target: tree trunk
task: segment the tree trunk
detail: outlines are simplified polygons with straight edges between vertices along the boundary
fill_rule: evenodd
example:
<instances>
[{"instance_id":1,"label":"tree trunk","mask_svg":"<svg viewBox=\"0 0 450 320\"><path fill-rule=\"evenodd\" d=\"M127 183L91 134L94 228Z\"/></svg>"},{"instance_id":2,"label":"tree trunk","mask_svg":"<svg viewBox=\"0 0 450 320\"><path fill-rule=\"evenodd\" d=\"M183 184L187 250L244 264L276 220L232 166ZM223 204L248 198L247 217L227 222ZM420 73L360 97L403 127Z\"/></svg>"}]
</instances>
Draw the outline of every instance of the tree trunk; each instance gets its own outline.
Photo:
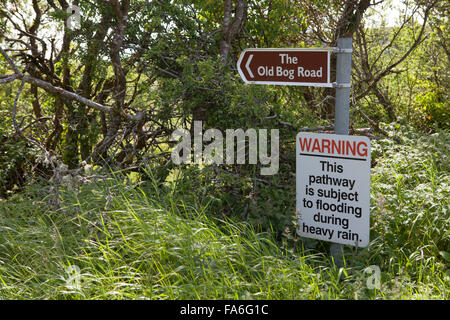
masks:
<instances>
[{"instance_id":1,"label":"tree trunk","mask_svg":"<svg viewBox=\"0 0 450 320\"><path fill-rule=\"evenodd\" d=\"M232 21L232 17L233 5L232 0L224 0L224 16L222 30L222 38L220 44L220 54L224 63L227 61L232 43L239 29L242 25L247 7L246 6L246 0L236 0L234 19Z\"/></svg>"}]
</instances>

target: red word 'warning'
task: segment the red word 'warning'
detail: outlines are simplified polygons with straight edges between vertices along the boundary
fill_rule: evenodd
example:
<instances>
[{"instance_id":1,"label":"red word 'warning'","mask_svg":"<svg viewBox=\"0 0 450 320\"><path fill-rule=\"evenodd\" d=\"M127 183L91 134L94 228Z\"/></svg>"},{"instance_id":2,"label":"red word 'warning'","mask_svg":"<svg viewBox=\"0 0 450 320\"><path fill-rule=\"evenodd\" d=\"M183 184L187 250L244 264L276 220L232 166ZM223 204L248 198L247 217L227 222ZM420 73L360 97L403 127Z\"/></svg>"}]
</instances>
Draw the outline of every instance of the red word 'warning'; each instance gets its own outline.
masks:
<instances>
[{"instance_id":1,"label":"red word 'warning'","mask_svg":"<svg viewBox=\"0 0 450 320\"><path fill-rule=\"evenodd\" d=\"M302 152L313 152L326 153L332 155L340 155L357 156L366 157L368 153L368 144L364 141L354 141L344 140L326 139L299 137L300 148Z\"/></svg>"}]
</instances>

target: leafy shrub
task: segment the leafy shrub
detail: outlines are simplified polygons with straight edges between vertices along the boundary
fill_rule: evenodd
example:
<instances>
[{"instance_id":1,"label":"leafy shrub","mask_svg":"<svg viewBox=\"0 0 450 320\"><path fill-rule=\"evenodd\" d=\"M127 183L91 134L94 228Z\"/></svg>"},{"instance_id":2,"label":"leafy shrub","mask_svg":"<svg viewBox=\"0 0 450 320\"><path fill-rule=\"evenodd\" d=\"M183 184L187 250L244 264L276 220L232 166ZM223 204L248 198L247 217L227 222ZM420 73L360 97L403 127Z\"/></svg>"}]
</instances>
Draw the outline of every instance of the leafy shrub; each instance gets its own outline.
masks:
<instances>
[{"instance_id":1,"label":"leafy shrub","mask_svg":"<svg viewBox=\"0 0 450 320\"><path fill-rule=\"evenodd\" d=\"M421 116L421 121L428 127L436 126L443 129L450 129L450 99L448 92L444 92L445 88L438 88L434 83L427 81L423 81L422 92L417 95L415 99L416 109Z\"/></svg>"},{"instance_id":2,"label":"leafy shrub","mask_svg":"<svg viewBox=\"0 0 450 320\"><path fill-rule=\"evenodd\" d=\"M448 158L450 142L448 131L439 131L431 135L424 135L413 130L409 127L392 124L385 128L391 132L396 131L397 135L402 136L404 143L398 144L388 140L382 140L373 143L373 153L380 155L377 159L377 164L372 170L371 193L372 197L371 224L373 246L381 240L384 244L376 250L380 260L378 265L388 265L400 272L408 274L413 280L421 277L421 270L429 268L428 264L438 262L444 273L445 265L449 263L442 257L442 252L446 252L450 246L450 210L449 194L450 190L450 163ZM402 256L397 262L392 262L392 257L400 252Z\"/></svg>"},{"instance_id":3,"label":"leafy shrub","mask_svg":"<svg viewBox=\"0 0 450 320\"><path fill-rule=\"evenodd\" d=\"M31 172L30 167L31 164L36 155L35 150L29 146L25 141L12 137L5 136L0 134L0 197L5 197L13 190L17 191L25 182L29 173Z\"/></svg>"}]
</instances>

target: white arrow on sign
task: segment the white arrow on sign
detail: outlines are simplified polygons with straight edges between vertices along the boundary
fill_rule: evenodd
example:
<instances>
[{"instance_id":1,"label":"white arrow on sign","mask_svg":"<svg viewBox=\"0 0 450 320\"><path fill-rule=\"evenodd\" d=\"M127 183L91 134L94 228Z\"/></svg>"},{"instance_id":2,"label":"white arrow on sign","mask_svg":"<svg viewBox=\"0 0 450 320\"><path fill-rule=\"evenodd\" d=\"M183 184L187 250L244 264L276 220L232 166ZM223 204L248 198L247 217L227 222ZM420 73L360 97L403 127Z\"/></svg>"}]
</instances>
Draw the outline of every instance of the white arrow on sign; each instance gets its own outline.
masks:
<instances>
[{"instance_id":1,"label":"white arrow on sign","mask_svg":"<svg viewBox=\"0 0 450 320\"><path fill-rule=\"evenodd\" d=\"M245 65L246 68L251 78L254 78L254 76L250 68L249 68L251 60L252 60L253 56L253 54L250 54L250 55L246 64Z\"/></svg>"}]
</instances>

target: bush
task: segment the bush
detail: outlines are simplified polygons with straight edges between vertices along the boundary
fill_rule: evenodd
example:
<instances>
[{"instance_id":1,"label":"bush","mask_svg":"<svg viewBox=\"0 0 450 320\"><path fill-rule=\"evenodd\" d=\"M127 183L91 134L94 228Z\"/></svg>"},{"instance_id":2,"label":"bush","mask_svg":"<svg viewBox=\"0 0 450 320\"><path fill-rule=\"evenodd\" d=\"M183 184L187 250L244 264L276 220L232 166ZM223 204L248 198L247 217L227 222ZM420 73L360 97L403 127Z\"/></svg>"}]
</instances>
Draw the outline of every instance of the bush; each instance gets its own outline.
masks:
<instances>
[{"instance_id":1,"label":"bush","mask_svg":"<svg viewBox=\"0 0 450 320\"><path fill-rule=\"evenodd\" d=\"M17 192L26 181L31 171L31 164L34 163L34 159L36 156L36 150L28 145L25 141L12 137L5 136L0 134L0 197L6 197L13 192Z\"/></svg>"},{"instance_id":2,"label":"bush","mask_svg":"<svg viewBox=\"0 0 450 320\"><path fill-rule=\"evenodd\" d=\"M404 143L399 145L388 140L383 140L373 143L373 152L376 156L377 165L372 170L371 192L372 198L371 216L372 244L378 257L378 264L387 266L399 274L407 275L410 281L416 281L433 267L440 266L436 272L444 272L449 266L444 257L450 246L450 234L449 230L450 222L450 174L450 162L448 158L450 142L448 131L441 130L428 136L416 132L409 127L393 124L385 128L391 132L396 131L397 135L402 136Z\"/></svg>"},{"instance_id":3,"label":"bush","mask_svg":"<svg viewBox=\"0 0 450 320\"><path fill-rule=\"evenodd\" d=\"M437 87L434 83L427 81L422 81L422 92L416 95L415 101L416 109L421 117L420 116L421 124L431 128L435 127L443 129L450 129L450 97L448 92L445 92L445 89Z\"/></svg>"}]
</instances>

